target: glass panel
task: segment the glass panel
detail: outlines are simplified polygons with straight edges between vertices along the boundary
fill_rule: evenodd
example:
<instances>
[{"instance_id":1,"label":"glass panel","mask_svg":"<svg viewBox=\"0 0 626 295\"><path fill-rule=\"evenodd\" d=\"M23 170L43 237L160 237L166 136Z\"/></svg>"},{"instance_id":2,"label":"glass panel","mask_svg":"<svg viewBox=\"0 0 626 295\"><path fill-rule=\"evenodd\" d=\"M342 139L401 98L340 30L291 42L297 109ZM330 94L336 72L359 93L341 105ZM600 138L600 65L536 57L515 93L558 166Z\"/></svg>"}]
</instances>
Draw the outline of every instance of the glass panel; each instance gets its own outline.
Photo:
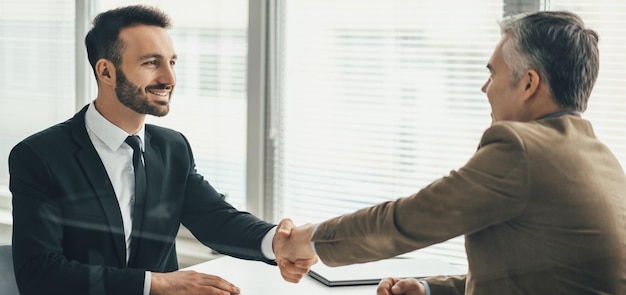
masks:
<instances>
[{"instance_id":1,"label":"glass panel","mask_svg":"<svg viewBox=\"0 0 626 295\"><path fill-rule=\"evenodd\" d=\"M474 153L482 133L490 124L490 106L480 88L488 76L485 66L500 36L497 22L503 14L502 0L458 1L451 6L435 0L425 1L382 0L378 1L334 0L285 1L284 52L277 59L283 59L283 111L276 169L282 177L277 180L277 216L289 216L300 222L315 222L388 200L409 195L464 164ZM455 263L466 264L462 237L421 251L443 256Z\"/></svg>"},{"instance_id":2,"label":"glass panel","mask_svg":"<svg viewBox=\"0 0 626 295\"><path fill-rule=\"evenodd\" d=\"M75 72L75 36L74 0L2 0L0 4L0 85L0 135L2 142L0 146L0 158L4 161L0 168L0 196L7 196L9 176L6 161L13 146L29 135L70 118L74 114L75 102L74 80Z\"/></svg>"},{"instance_id":3,"label":"glass panel","mask_svg":"<svg viewBox=\"0 0 626 295\"><path fill-rule=\"evenodd\" d=\"M170 113L162 118L149 117L148 122L177 130L183 133L191 143L198 170L218 191L226 195L230 203L242 210L245 210L246 144L247 105L246 94L247 31L247 0L212 0L146 1L108 0L100 2L99 12L112 8L134 4L144 4L158 6L171 17L173 24L171 34L178 56L176 68L177 74L177 83Z\"/></svg>"}]
</instances>

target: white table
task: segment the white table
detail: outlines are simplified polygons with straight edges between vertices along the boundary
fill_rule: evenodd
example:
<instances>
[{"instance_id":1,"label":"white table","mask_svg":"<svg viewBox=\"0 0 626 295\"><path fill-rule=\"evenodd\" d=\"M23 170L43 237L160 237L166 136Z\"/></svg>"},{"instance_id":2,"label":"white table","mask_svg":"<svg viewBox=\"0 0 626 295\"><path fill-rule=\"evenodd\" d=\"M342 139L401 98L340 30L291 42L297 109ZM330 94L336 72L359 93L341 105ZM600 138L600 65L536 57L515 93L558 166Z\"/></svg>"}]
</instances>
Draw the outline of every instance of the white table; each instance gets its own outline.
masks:
<instances>
[{"instance_id":1,"label":"white table","mask_svg":"<svg viewBox=\"0 0 626 295\"><path fill-rule=\"evenodd\" d=\"M369 295L376 295L376 285L363 286L329 287L322 284L307 275L297 284L291 283L284 281L278 268L258 261L248 261L225 256L196 265L190 267L186 269L219 276L234 284L240 288L242 295L280 295L284 294L295 295L314 295L337 294L350 295L348 294Z\"/></svg>"}]
</instances>

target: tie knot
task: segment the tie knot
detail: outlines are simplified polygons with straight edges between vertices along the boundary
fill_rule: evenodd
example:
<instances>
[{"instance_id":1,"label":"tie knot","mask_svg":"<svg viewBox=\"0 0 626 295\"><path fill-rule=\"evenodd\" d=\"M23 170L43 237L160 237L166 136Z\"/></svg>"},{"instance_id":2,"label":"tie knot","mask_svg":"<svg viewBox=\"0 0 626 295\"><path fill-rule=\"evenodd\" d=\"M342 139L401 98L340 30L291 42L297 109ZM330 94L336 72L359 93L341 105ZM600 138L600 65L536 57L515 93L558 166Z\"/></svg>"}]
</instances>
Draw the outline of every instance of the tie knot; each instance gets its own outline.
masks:
<instances>
[{"instance_id":1,"label":"tie knot","mask_svg":"<svg viewBox=\"0 0 626 295\"><path fill-rule=\"evenodd\" d=\"M141 151L141 141L139 137L140 136L134 135L132 136L128 136L125 142L131 146L135 152Z\"/></svg>"}]
</instances>

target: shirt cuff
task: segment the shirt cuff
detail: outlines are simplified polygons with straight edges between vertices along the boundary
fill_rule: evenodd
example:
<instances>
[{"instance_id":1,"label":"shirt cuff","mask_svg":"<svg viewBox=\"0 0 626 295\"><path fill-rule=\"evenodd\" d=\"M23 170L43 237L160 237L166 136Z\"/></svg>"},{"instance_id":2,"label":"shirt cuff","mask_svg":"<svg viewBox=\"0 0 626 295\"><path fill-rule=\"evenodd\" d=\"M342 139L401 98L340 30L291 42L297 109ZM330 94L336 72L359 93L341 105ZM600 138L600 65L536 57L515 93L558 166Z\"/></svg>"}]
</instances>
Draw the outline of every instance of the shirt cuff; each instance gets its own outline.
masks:
<instances>
[{"instance_id":1,"label":"shirt cuff","mask_svg":"<svg viewBox=\"0 0 626 295\"><path fill-rule=\"evenodd\" d=\"M276 232L276 226L273 227L273 228L268 231L262 240L261 249L262 252L265 257L269 260L274 260L277 258L276 257L273 250L273 238Z\"/></svg>"},{"instance_id":2,"label":"shirt cuff","mask_svg":"<svg viewBox=\"0 0 626 295\"><path fill-rule=\"evenodd\" d=\"M429 285L427 281L421 280L423 281L419 281L425 288L425 295L431 295L431 293Z\"/></svg>"},{"instance_id":3,"label":"shirt cuff","mask_svg":"<svg viewBox=\"0 0 626 295\"><path fill-rule=\"evenodd\" d=\"M145 273L144 286L144 290L143 295L149 295L151 288L151 273L150 271L146 271Z\"/></svg>"}]
</instances>

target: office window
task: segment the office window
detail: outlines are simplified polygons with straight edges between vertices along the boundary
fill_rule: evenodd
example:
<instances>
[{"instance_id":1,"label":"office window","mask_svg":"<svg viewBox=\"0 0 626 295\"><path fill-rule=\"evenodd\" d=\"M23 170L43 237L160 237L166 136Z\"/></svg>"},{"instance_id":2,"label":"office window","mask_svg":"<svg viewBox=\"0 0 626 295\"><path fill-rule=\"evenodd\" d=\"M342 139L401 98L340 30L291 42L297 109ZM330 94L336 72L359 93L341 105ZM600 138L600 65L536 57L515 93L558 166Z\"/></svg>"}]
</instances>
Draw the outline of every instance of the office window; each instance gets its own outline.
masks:
<instances>
[{"instance_id":1,"label":"office window","mask_svg":"<svg viewBox=\"0 0 626 295\"><path fill-rule=\"evenodd\" d=\"M226 195L228 200L239 209L246 209L245 189L246 163L246 112L247 108L246 93L247 25L247 0L213 0L199 1L195 0L167 1L152 0L148 1L109 0L98 1L99 6L96 13L112 8L134 4L145 4L159 7L171 17L173 24L171 34L178 57L176 68L177 78L176 89L172 98L170 114L162 118L149 117L148 122L180 131L187 137L192 146L198 171L220 192Z\"/></svg>"},{"instance_id":2,"label":"office window","mask_svg":"<svg viewBox=\"0 0 626 295\"><path fill-rule=\"evenodd\" d=\"M274 99L273 139L275 144L272 185L274 189L275 217L292 216L298 223L319 221L388 200L410 195L435 180L462 166L474 153L482 133L490 124L490 106L480 88L488 76L485 66L500 37L497 22L505 12L519 9L568 9L580 14L589 26L599 32L602 65L599 79L584 117L592 121L598 135L614 152L622 164L626 166L625 103L626 54L623 50L624 38L621 30L625 25L626 5L613 1L589 1L555 0L546 2L489 0L456 2L452 5L442 5L441 1L386 1L319 0L315 1L284 1L280 9L278 53L276 57L281 79L279 97ZM466 265L463 238L459 237L419 251L438 256L453 263Z\"/></svg>"},{"instance_id":3,"label":"office window","mask_svg":"<svg viewBox=\"0 0 626 295\"><path fill-rule=\"evenodd\" d=\"M474 153L482 133L490 124L490 108L485 96L480 90L488 75L485 66L500 36L497 21L503 14L502 0L458 1L451 5L442 5L441 1L381 1L319 0L315 1L284 1L284 50L277 57L283 68L280 124L277 129L279 147L276 152L275 177L277 216L289 216L300 222L315 222L388 200L410 195L437 179L462 166ZM463 239L459 237L441 245L436 245L422 251L440 256L454 263L466 264Z\"/></svg>"},{"instance_id":4,"label":"office window","mask_svg":"<svg viewBox=\"0 0 626 295\"><path fill-rule=\"evenodd\" d=\"M0 158L3 163L0 167L0 208L9 205L9 193L8 186L9 178L7 160L12 147L27 136L71 117L75 110L75 35L74 0L2 0L0 4L0 94Z\"/></svg>"}]
</instances>

